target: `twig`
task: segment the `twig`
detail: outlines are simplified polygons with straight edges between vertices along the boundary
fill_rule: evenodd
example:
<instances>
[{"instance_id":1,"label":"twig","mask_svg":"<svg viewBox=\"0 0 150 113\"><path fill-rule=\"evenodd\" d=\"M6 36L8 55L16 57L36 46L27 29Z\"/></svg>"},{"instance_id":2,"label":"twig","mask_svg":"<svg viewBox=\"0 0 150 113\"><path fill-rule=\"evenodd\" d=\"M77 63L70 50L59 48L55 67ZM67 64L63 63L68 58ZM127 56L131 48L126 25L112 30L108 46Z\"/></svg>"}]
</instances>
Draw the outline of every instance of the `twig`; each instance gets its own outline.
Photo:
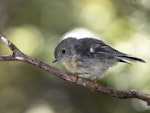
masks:
<instances>
[{"instance_id":1,"label":"twig","mask_svg":"<svg viewBox=\"0 0 150 113\"><path fill-rule=\"evenodd\" d=\"M147 105L150 105L150 94L145 93L135 90L123 91L111 89L107 87L100 85L97 88L97 85L92 82L82 78L78 78L78 81L76 81L76 77L66 74L58 69L54 67L42 62L23 53L11 42L3 35L0 32L0 39L12 50L13 54L11 55L4 55L0 56L0 61L20 61L29 63L46 71L58 77L67 81L76 83L77 84L85 87L94 91L98 91L104 94L117 98L125 99L136 98L144 101L147 102Z\"/></svg>"}]
</instances>

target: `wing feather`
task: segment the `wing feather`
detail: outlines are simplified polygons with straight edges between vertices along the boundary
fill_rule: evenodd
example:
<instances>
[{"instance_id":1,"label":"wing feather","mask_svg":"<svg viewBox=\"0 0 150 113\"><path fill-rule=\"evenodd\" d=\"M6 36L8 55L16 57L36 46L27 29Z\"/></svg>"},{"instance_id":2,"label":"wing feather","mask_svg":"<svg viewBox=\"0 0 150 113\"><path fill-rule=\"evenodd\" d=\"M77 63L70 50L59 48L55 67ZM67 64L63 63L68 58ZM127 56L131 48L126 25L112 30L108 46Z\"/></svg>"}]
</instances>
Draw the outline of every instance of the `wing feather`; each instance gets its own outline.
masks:
<instances>
[{"instance_id":1,"label":"wing feather","mask_svg":"<svg viewBox=\"0 0 150 113\"><path fill-rule=\"evenodd\" d=\"M90 52L94 54L102 54L108 57L109 57L119 60L117 61L128 63L127 61L137 61L145 63L145 61L139 58L133 57L127 54L125 54L116 50L117 49L114 49L111 47L107 45L100 46L102 45L99 44L93 44L92 46L91 44Z\"/></svg>"},{"instance_id":2,"label":"wing feather","mask_svg":"<svg viewBox=\"0 0 150 113\"><path fill-rule=\"evenodd\" d=\"M129 61L134 61L145 62L145 61L139 58L133 57L127 54L120 52L113 48L103 42L103 41L91 38L86 38L82 39L79 39L75 45L74 48L75 46L76 53L80 56L84 57L88 58L87 57L89 58L110 59L108 58L118 60L118 62L123 62L127 63Z\"/></svg>"}]
</instances>

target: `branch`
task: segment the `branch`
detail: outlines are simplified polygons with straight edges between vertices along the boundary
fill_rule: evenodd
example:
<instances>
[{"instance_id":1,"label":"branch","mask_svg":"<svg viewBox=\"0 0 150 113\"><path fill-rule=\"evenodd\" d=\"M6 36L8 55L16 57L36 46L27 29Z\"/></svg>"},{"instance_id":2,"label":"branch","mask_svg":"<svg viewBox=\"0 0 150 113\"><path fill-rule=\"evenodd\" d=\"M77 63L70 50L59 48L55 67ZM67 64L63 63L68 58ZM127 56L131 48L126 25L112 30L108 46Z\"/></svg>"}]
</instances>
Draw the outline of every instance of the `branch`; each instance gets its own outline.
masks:
<instances>
[{"instance_id":1,"label":"branch","mask_svg":"<svg viewBox=\"0 0 150 113\"><path fill-rule=\"evenodd\" d=\"M0 61L18 61L25 62L29 63L46 71L60 78L69 82L72 82L85 87L91 90L100 92L107 95L117 98L125 99L136 98L144 101L147 102L147 105L150 105L150 94L149 94L135 90L123 91L111 89L107 87L100 85L97 88L97 85L92 82L82 78L78 78L77 82L76 79L76 77L66 74L58 69L54 67L40 61L34 58L27 55L22 52L11 42L3 35L0 32L0 38L3 42L4 43L12 50L12 55L4 55L0 56Z\"/></svg>"}]
</instances>

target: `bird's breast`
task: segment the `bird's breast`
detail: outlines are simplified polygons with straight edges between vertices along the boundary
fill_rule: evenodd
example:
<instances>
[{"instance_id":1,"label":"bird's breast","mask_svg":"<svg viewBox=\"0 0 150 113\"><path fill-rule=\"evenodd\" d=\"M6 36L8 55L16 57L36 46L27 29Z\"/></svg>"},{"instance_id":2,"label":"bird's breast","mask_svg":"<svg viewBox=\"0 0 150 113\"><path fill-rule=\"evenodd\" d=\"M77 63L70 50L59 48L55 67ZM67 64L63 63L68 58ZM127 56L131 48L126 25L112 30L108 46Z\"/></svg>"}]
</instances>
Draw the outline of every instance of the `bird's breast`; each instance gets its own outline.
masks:
<instances>
[{"instance_id":1,"label":"bird's breast","mask_svg":"<svg viewBox=\"0 0 150 113\"><path fill-rule=\"evenodd\" d=\"M78 72L77 61L77 60L76 56L71 56L73 57L69 57L65 59L62 61L62 65L69 71L73 73L74 73Z\"/></svg>"}]
</instances>

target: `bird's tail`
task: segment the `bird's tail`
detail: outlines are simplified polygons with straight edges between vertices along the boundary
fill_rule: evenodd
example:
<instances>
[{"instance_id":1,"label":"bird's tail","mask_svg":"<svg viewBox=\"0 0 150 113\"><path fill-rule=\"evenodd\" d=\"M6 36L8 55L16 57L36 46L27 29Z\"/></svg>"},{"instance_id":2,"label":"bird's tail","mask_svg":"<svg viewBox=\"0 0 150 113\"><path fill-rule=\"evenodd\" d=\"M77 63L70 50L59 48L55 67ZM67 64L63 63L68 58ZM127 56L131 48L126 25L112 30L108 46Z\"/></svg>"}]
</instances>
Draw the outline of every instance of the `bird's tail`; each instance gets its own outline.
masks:
<instances>
[{"instance_id":1,"label":"bird's tail","mask_svg":"<svg viewBox=\"0 0 150 113\"><path fill-rule=\"evenodd\" d=\"M130 56L125 56L127 55L123 56L116 56L115 58L119 60L121 62L129 63L127 61L141 62L145 63L146 62L142 59Z\"/></svg>"}]
</instances>

